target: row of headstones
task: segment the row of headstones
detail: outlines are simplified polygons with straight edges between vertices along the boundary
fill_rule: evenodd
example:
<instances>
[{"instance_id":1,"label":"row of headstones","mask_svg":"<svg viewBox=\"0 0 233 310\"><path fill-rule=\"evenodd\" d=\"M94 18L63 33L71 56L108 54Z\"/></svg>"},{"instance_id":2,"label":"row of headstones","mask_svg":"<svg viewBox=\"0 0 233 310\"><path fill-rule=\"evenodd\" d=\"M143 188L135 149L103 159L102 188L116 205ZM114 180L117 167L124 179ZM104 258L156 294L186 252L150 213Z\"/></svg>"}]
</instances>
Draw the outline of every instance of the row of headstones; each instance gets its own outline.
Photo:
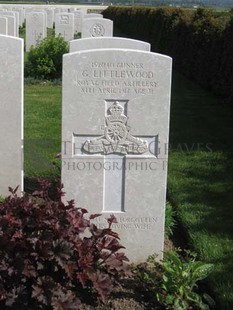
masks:
<instances>
[{"instance_id":1,"label":"row of headstones","mask_svg":"<svg viewBox=\"0 0 233 310\"><path fill-rule=\"evenodd\" d=\"M82 38L91 37L101 37L105 36L109 37L113 35L113 23L111 20L103 18L103 15L99 14L92 13L88 14L84 14L84 11L81 9L71 13L62 12L54 15L55 29L55 34L56 36L60 34L66 41L70 41L74 39L74 35L80 33ZM32 12L26 14L26 51L28 51L32 45L35 46L43 39L47 36L46 18L45 13L41 12ZM48 28L52 28L50 24Z\"/></svg>"},{"instance_id":2,"label":"row of headstones","mask_svg":"<svg viewBox=\"0 0 233 310\"><path fill-rule=\"evenodd\" d=\"M19 26L22 26L23 22L23 20L21 17L20 11L9 11L2 9L0 11L0 34L18 37L19 35Z\"/></svg>"},{"instance_id":3,"label":"row of headstones","mask_svg":"<svg viewBox=\"0 0 233 310\"><path fill-rule=\"evenodd\" d=\"M23 26L23 21L26 20L26 51L29 51L31 46L35 46L47 36L47 28L53 28L55 22L55 35L60 35L67 41L73 40L75 35L76 34L81 33L81 38L92 37L107 36L109 37L113 35L113 22L108 19L104 19L102 14L91 13L87 15L87 9L63 9L59 8L55 9L28 9L18 8L8 12L6 8L0 11L0 34L19 37L19 26ZM68 10L73 12L65 12Z\"/></svg>"},{"instance_id":4,"label":"row of headstones","mask_svg":"<svg viewBox=\"0 0 233 310\"><path fill-rule=\"evenodd\" d=\"M125 253L132 262L146 261L147 256L156 253L159 260L162 256L164 237L164 228L167 168L167 147L168 139L171 81L171 58L166 56L150 52L150 44L130 39L113 38L89 38L70 41L70 53L63 56L62 125L62 181L66 193L65 200L75 199L76 205L86 209L92 214L104 214L94 220L98 228L108 227L107 216L113 213L119 222L113 224L113 229L119 233L122 243L126 248ZM1 168L0 183L0 194L7 195L7 185L14 187L19 184L23 192L23 40L0 35L1 52L0 63L1 74L0 83L1 96L0 113L0 164Z\"/></svg>"}]
</instances>

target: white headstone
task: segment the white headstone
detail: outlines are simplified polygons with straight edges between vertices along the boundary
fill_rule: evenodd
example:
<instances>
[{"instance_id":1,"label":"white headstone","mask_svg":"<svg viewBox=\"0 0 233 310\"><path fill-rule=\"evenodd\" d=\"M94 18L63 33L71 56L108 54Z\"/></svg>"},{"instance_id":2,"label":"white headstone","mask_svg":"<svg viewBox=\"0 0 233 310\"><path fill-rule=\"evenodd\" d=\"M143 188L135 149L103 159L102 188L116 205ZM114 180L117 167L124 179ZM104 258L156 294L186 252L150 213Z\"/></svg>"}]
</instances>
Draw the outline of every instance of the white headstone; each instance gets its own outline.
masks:
<instances>
[{"instance_id":1,"label":"white headstone","mask_svg":"<svg viewBox=\"0 0 233 310\"><path fill-rule=\"evenodd\" d=\"M87 12L87 8L82 7L78 9L81 10L86 16ZM102 15L102 14L101 13L101 15Z\"/></svg>"},{"instance_id":2,"label":"white headstone","mask_svg":"<svg viewBox=\"0 0 233 310\"><path fill-rule=\"evenodd\" d=\"M6 17L7 19L7 32L9 36L14 36L15 38L16 34L16 18L13 16L8 16L2 15L2 17Z\"/></svg>"},{"instance_id":3,"label":"white headstone","mask_svg":"<svg viewBox=\"0 0 233 310\"><path fill-rule=\"evenodd\" d=\"M61 9L57 7L54 9L54 13L55 15L60 13L61 11Z\"/></svg>"},{"instance_id":4,"label":"white headstone","mask_svg":"<svg viewBox=\"0 0 233 310\"><path fill-rule=\"evenodd\" d=\"M81 33L82 29L82 24L83 14L84 14L82 10L78 10L73 12L74 16L74 33Z\"/></svg>"},{"instance_id":5,"label":"white headstone","mask_svg":"<svg viewBox=\"0 0 233 310\"><path fill-rule=\"evenodd\" d=\"M5 35L9 34L7 33L8 25L8 21L7 17L0 17L0 34Z\"/></svg>"},{"instance_id":6,"label":"white headstone","mask_svg":"<svg viewBox=\"0 0 233 310\"><path fill-rule=\"evenodd\" d=\"M15 21L13 23L11 20L10 24L11 22L11 27L9 28L12 28L14 23L14 31L13 29L9 29L9 35L13 36L17 36L18 38L19 34L19 13L17 12L13 12L8 11L4 12L0 12L0 16L14 17Z\"/></svg>"},{"instance_id":7,"label":"white headstone","mask_svg":"<svg viewBox=\"0 0 233 310\"><path fill-rule=\"evenodd\" d=\"M103 18L103 15L102 14L94 13L87 13L89 14L84 14L83 18Z\"/></svg>"},{"instance_id":8,"label":"white headstone","mask_svg":"<svg viewBox=\"0 0 233 310\"><path fill-rule=\"evenodd\" d=\"M49 28L53 28L54 18L54 10L52 9L48 9L47 11L46 9L47 15L47 27Z\"/></svg>"},{"instance_id":9,"label":"white headstone","mask_svg":"<svg viewBox=\"0 0 233 310\"><path fill-rule=\"evenodd\" d=\"M164 225L166 194L167 162L167 148L169 128L170 95L171 87L171 58L163 55L137 50L115 49L111 48L81 51L64 55L63 62L62 147L62 181L67 200L75 199L77 206L85 208L91 213L103 213L102 217L96 219L97 226L102 228L108 226L106 219L112 212L117 218L118 222L112 226L118 232L122 243L126 248L126 254L132 262L145 261L149 255L156 253L159 260L162 256L164 237Z\"/></svg>"},{"instance_id":10,"label":"white headstone","mask_svg":"<svg viewBox=\"0 0 233 310\"><path fill-rule=\"evenodd\" d=\"M59 33L65 40L65 41L69 41L73 39L74 37L74 14L72 13L68 13L64 12L64 13L55 14L55 33L58 37Z\"/></svg>"},{"instance_id":11,"label":"white headstone","mask_svg":"<svg viewBox=\"0 0 233 310\"><path fill-rule=\"evenodd\" d=\"M41 13L45 14L43 16L44 21L43 19L43 24L44 24L46 29L47 25L47 10L43 9L34 8L30 9L27 9L26 14L27 15L29 13Z\"/></svg>"},{"instance_id":12,"label":"white headstone","mask_svg":"<svg viewBox=\"0 0 233 310\"><path fill-rule=\"evenodd\" d=\"M0 35L1 56L0 59L0 91L1 95L0 112L0 164L1 168L0 179L0 195L9 195L8 188L10 186L14 188L19 185L19 190L23 191L23 155L22 151L23 131L23 40L21 39Z\"/></svg>"},{"instance_id":13,"label":"white headstone","mask_svg":"<svg viewBox=\"0 0 233 310\"><path fill-rule=\"evenodd\" d=\"M113 21L108 19L92 18L88 19L83 19L82 24L82 29L81 36L82 38L93 37L112 37L113 35Z\"/></svg>"},{"instance_id":14,"label":"white headstone","mask_svg":"<svg viewBox=\"0 0 233 310\"><path fill-rule=\"evenodd\" d=\"M68 11L72 13L76 12L78 9L77 8L73 8L73 7L68 10Z\"/></svg>"},{"instance_id":15,"label":"white headstone","mask_svg":"<svg viewBox=\"0 0 233 310\"><path fill-rule=\"evenodd\" d=\"M35 46L44 39L47 35L47 31L45 23L45 14L42 12L32 12L26 14L26 51L30 51L31 46Z\"/></svg>"},{"instance_id":16,"label":"white headstone","mask_svg":"<svg viewBox=\"0 0 233 310\"><path fill-rule=\"evenodd\" d=\"M113 48L136 49L140 50L149 51L150 51L150 44L145 42L136 40L123 38L119 37L92 37L90 38L86 38L74 40L70 41L69 45L70 49L70 52L74 52L79 51L91 49L108 48Z\"/></svg>"},{"instance_id":17,"label":"white headstone","mask_svg":"<svg viewBox=\"0 0 233 310\"><path fill-rule=\"evenodd\" d=\"M22 26L24 21L24 13L23 8L13 8L13 12L14 11L19 13L19 26Z\"/></svg>"}]
</instances>

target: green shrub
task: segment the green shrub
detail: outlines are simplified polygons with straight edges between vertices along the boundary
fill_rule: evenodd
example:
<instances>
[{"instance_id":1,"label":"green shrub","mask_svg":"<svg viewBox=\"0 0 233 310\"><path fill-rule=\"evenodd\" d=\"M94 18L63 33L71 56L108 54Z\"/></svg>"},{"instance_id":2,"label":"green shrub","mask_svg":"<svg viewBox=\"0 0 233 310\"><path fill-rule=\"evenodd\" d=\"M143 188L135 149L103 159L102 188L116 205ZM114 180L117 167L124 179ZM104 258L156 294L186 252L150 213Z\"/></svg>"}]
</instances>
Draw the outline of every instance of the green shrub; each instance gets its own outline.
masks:
<instances>
[{"instance_id":1,"label":"green shrub","mask_svg":"<svg viewBox=\"0 0 233 310\"><path fill-rule=\"evenodd\" d=\"M160 290L157 294L157 298L160 303L166 306L166 309L178 310L197 309L201 309L205 310L209 309L209 305L214 307L215 303L213 300L208 294L204 294L201 296L196 291L197 285L197 281L203 280L205 278L209 275L213 268L213 264L206 264L202 262L196 260L196 255L190 252L186 251L186 258L181 258L178 253L174 252L166 252L164 255L164 259L162 263L164 268Z\"/></svg>"},{"instance_id":2,"label":"green shrub","mask_svg":"<svg viewBox=\"0 0 233 310\"><path fill-rule=\"evenodd\" d=\"M31 48L28 54L27 60L25 64L25 77L33 77L39 79L44 79L51 80L61 78L62 72L62 55L68 52L68 44L61 36L55 37L51 36L44 39L39 45L35 47L31 47Z\"/></svg>"},{"instance_id":3,"label":"green shrub","mask_svg":"<svg viewBox=\"0 0 233 310\"><path fill-rule=\"evenodd\" d=\"M233 45L232 41L233 21L233 16L232 9L229 13L223 12L219 12L200 8L196 10L189 10L180 8L170 7L147 8L141 7L117 7L109 6L103 13L104 17L113 20L115 29L119 29L121 33L128 37L148 42L151 44L151 50L155 52L165 54L172 57L175 68L189 78L195 80L203 87L218 95L222 96L228 104L233 104Z\"/></svg>"},{"instance_id":4,"label":"green shrub","mask_svg":"<svg viewBox=\"0 0 233 310\"><path fill-rule=\"evenodd\" d=\"M156 300L160 305L166 309L176 310L199 309L206 310L215 305L214 300L207 294L198 290L197 282L207 277L213 268L213 264L207 264L196 260L196 255L189 251L185 251L185 257L180 256L178 252L172 251L168 252L164 252L164 260L160 263L157 262L157 257L154 255L149 256L147 262L137 265L133 270L134 277L140 284L141 294L147 296L147 298Z\"/></svg>"}]
</instances>

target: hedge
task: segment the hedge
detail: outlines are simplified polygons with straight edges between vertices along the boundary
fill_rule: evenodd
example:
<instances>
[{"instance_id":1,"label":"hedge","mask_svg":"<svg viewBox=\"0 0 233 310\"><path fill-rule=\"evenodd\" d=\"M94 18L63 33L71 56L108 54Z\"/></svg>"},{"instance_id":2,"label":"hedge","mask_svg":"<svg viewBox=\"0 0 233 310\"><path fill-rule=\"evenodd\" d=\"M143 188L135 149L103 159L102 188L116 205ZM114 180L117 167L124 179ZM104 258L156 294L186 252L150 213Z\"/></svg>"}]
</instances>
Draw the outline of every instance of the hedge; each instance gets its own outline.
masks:
<instances>
[{"instance_id":1,"label":"hedge","mask_svg":"<svg viewBox=\"0 0 233 310\"><path fill-rule=\"evenodd\" d=\"M114 21L114 26L128 37L148 42L151 44L152 51L169 55L173 58L175 68L189 78L196 81L205 88L222 97L229 104L233 105L233 9L229 12L220 12L200 8L196 10L192 10L170 7L149 8L143 7L116 7L110 6L103 12L104 18L109 18Z\"/></svg>"}]
</instances>

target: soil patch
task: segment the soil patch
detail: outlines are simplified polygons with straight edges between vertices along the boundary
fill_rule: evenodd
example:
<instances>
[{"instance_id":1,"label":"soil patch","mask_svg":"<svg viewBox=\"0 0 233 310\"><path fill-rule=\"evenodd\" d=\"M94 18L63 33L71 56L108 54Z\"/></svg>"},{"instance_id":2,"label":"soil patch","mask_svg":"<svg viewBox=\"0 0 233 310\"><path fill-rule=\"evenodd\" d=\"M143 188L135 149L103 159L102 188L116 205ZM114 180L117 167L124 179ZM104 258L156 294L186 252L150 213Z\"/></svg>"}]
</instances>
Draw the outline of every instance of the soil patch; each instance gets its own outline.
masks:
<instances>
[{"instance_id":1,"label":"soil patch","mask_svg":"<svg viewBox=\"0 0 233 310\"><path fill-rule=\"evenodd\" d=\"M92 305L82 304L83 310L143 310L150 310L163 309L165 308L156 302L156 297L148 293L145 289L140 281L134 278L130 279L124 279L119 282L112 293L110 298L106 304L98 303L100 304ZM164 250L169 251L174 250L174 245L171 239L166 238L164 245Z\"/></svg>"}]
</instances>

